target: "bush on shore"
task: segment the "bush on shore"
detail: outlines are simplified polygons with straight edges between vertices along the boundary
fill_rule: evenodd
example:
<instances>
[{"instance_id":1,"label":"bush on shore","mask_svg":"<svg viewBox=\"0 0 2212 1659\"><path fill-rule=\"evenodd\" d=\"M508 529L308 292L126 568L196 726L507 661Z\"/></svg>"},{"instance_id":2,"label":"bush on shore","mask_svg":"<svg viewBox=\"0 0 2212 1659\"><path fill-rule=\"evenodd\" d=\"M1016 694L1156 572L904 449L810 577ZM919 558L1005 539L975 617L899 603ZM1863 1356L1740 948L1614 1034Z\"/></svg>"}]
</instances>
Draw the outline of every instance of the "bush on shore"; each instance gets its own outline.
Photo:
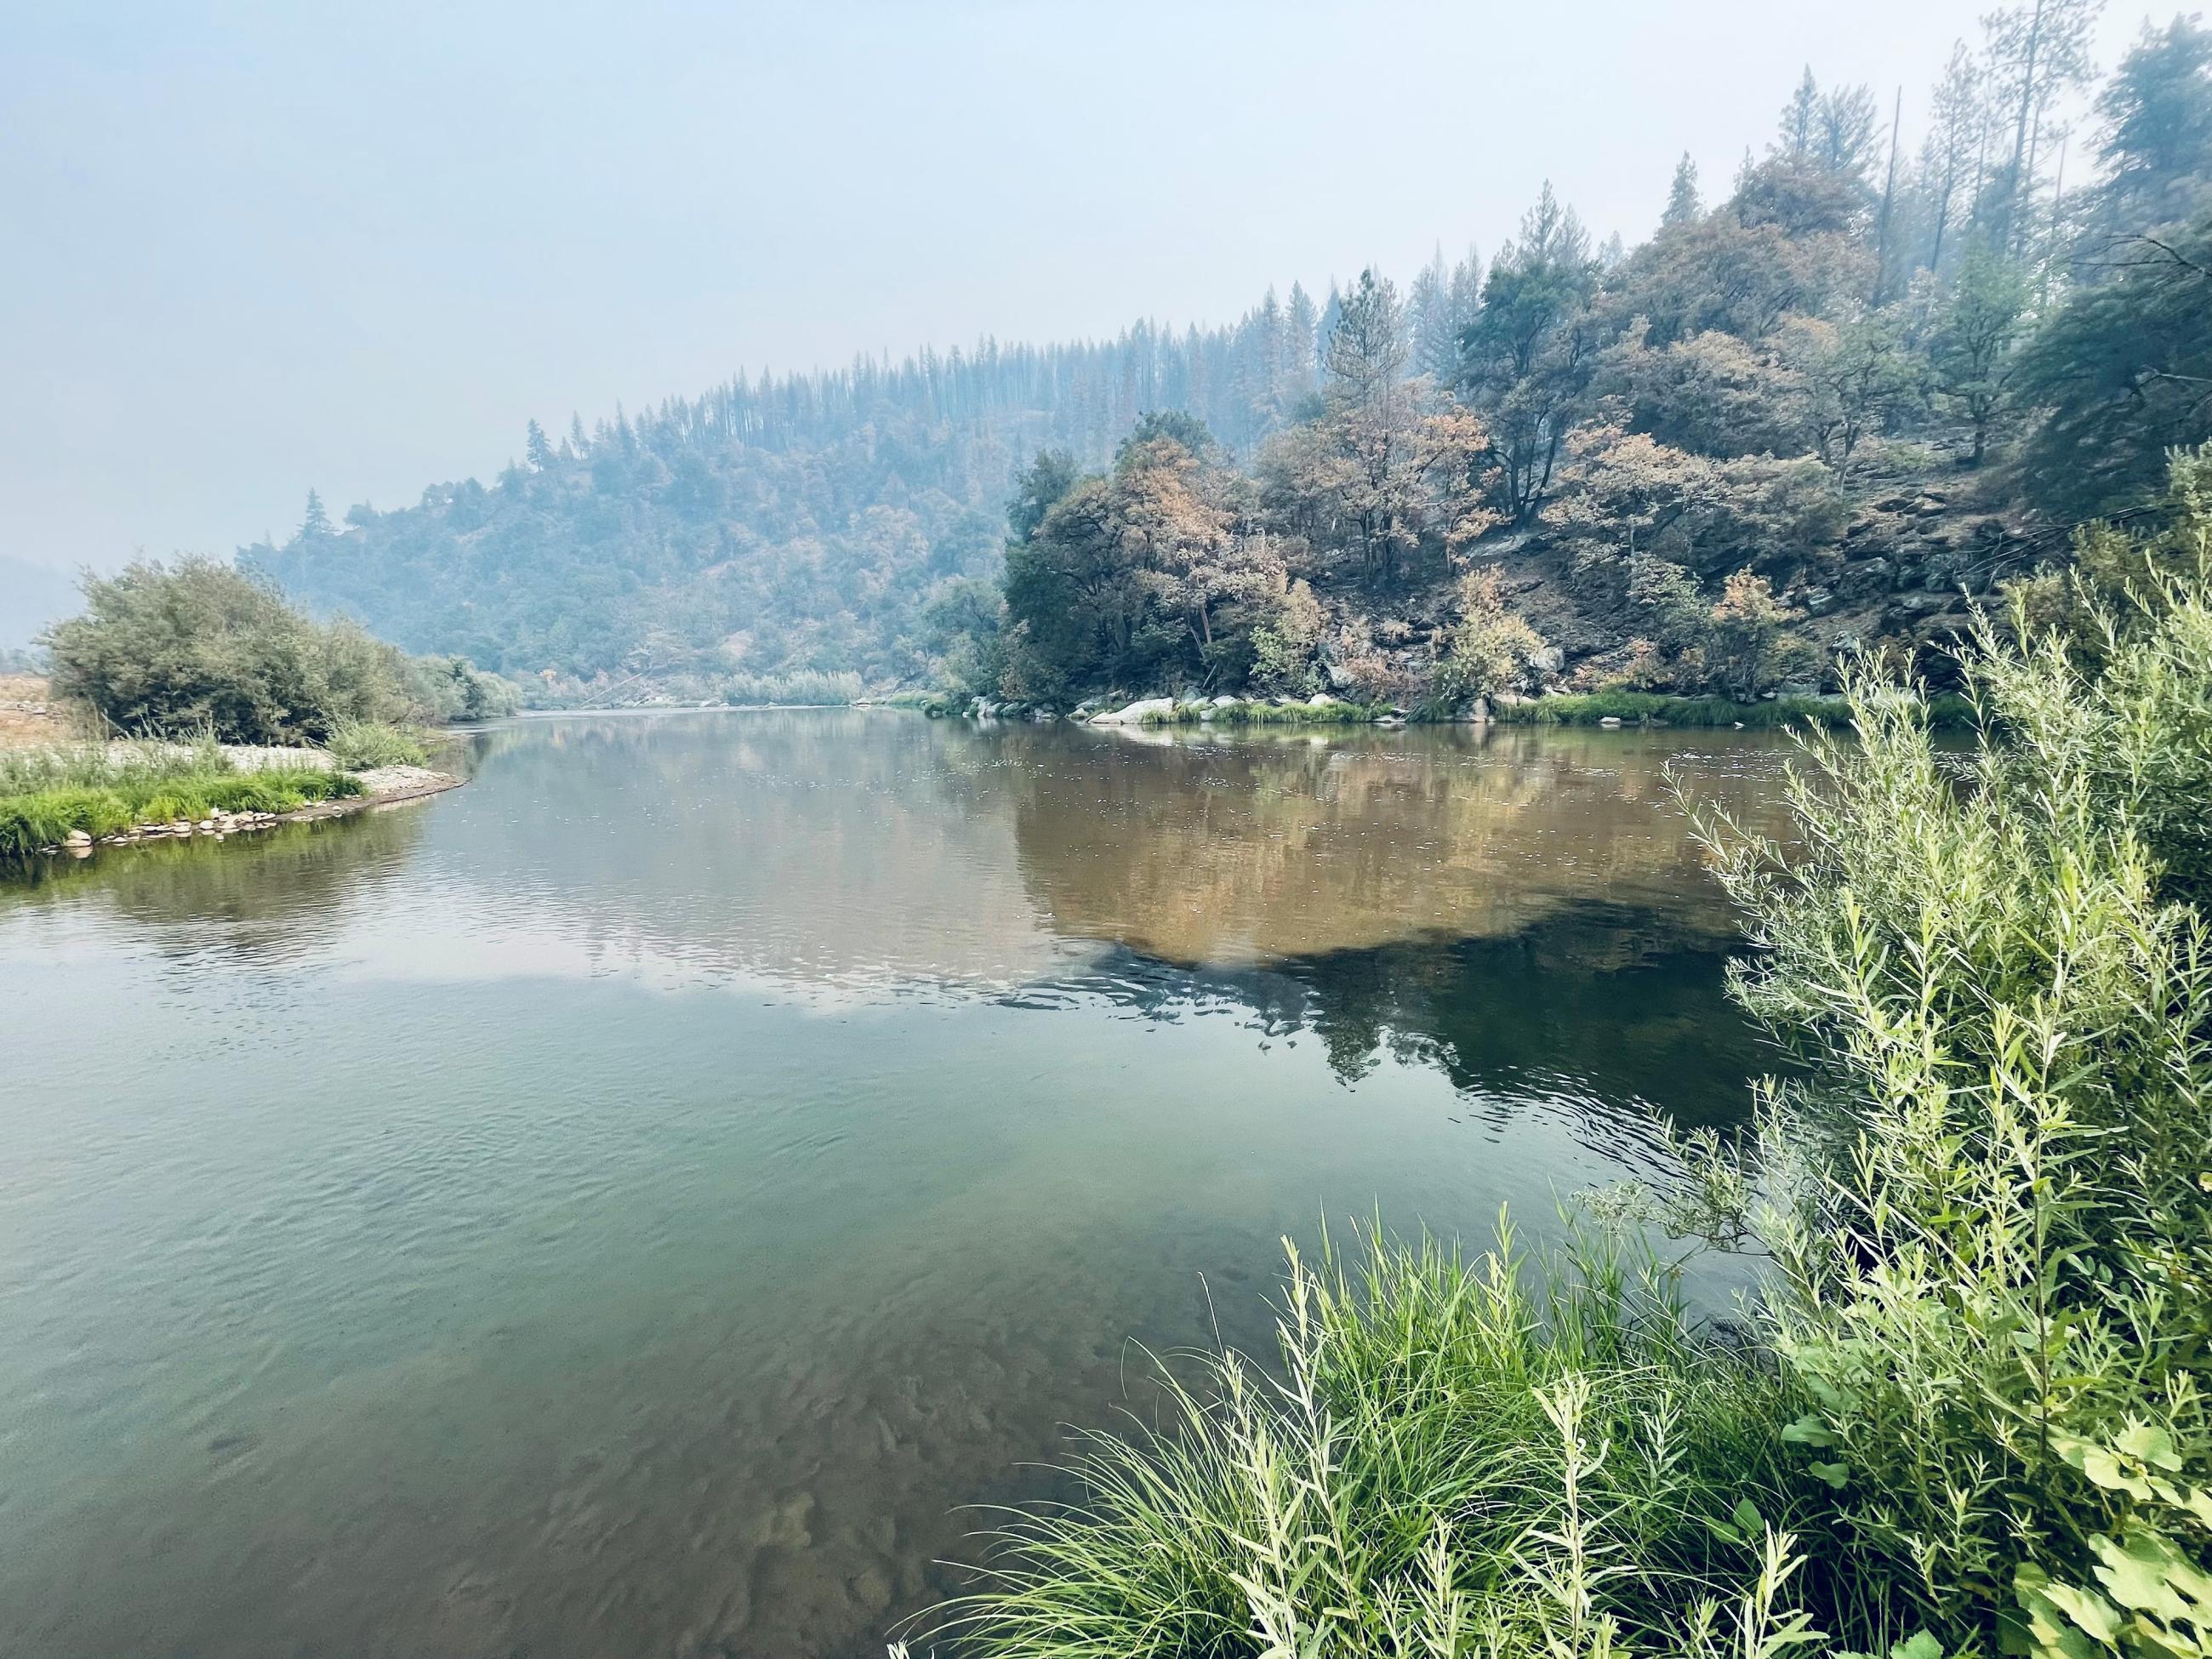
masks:
<instances>
[{"instance_id":1,"label":"bush on shore","mask_svg":"<svg viewBox=\"0 0 2212 1659\"><path fill-rule=\"evenodd\" d=\"M377 722L347 720L335 725L325 746L335 764L342 769L354 771L386 767L424 764L428 754L420 734L415 729Z\"/></svg>"},{"instance_id":2,"label":"bush on shore","mask_svg":"<svg viewBox=\"0 0 2212 1659\"><path fill-rule=\"evenodd\" d=\"M980 1589L952 1611L968 1650L994 1656L1529 1656L1869 1654L2203 1659L2212 1649L2212 945L2200 910L2212 671L2212 561L2124 596L2087 599L2099 644L1985 625L1960 663L1979 726L1965 773L1935 752L1926 696L1857 673L1846 688L1856 735L1808 734L1790 789L1799 833L1784 847L1708 816L1702 830L1759 951L1735 970L1732 993L1803 1055L1803 1079L1759 1091L1757 1137L1737 1147L1705 1134L1685 1146L1679 1187L1592 1209L1748 1253L1758 1289L1735 1322L1695 1322L1628 1243L1587 1243L1543 1268L1517 1273L1507 1242L1471 1269L1432 1246L1372 1241L1356 1270L1291 1261L1278 1381L1219 1355L1158 1437L1094 1437L1076 1470L1081 1497L1012 1524Z\"/></svg>"},{"instance_id":3,"label":"bush on shore","mask_svg":"<svg viewBox=\"0 0 2212 1659\"><path fill-rule=\"evenodd\" d=\"M344 621L319 625L290 607L274 588L214 559L186 556L168 566L142 561L111 578L87 578L83 613L57 624L47 637L54 694L94 710L110 729L147 738L205 730L226 743L322 744L348 721L389 724L483 717L515 707L514 689L456 659L416 659Z\"/></svg>"}]
</instances>

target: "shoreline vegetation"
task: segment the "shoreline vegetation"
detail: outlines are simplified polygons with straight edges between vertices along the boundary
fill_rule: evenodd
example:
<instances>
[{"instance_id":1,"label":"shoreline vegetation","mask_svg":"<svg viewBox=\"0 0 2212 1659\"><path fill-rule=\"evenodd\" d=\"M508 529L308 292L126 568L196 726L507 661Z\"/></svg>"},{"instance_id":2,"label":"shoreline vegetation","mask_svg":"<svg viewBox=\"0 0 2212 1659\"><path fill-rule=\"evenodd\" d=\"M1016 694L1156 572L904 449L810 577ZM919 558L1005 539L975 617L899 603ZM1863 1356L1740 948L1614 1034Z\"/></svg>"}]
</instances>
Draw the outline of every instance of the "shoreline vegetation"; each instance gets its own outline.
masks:
<instances>
[{"instance_id":1,"label":"shoreline vegetation","mask_svg":"<svg viewBox=\"0 0 2212 1659\"><path fill-rule=\"evenodd\" d=\"M1067 711L938 693L908 693L856 701L852 705L915 708L934 718L957 716L984 720L1060 720L1108 726L1277 726L1324 727L1439 724L1501 724L1755 729L1840 729L1852 723L1851 702L1845 696L1777 696L1754 702L1639 691L1607 691L1530 697L1501 696L1456 708L1356 702L1320 694L1309 699L1169 696L1086 702ZM1959 693L1942 693L1928 699L1928 719L1937 731L1966 731L1972 726L1972 706Z\"/></svg>"},{"instance_id":2,"label":"shoreline vegetation","mask_svg":"<svg viewBox=\"0 0 2212 1659\"><path fill-rule=\"evenodd\" d=\"M42 642L51 659L50 683L34 697L29 680L10 682L20 714L37 713L33 745L0 750L0 861L191 835L222 835L436 793L462 780L428 768L427 726L514 712L514 689L461 660L415 658L344 622L320 624L289 606L273 589L215 561L186 556L170 564L137 562L112 578L86 578L84 612L54 626ZM77 740L52 741L55 731L77 732Z\"/></svg>"},{"instance_id":3,"label":"shoreline vegetation","mask_svg":"<svg viewBox=\"0 0 2212 1659\"><path fill-rule=\"evenodd\" d=\"M394 732L364 764L328 751L222 745L207 738L192 744L131 741L77 744L0 753L0 865L41 855L86 856L96 847L128 845L152 840L228 835L397 802L458 787L461 778L422 766L421 748Z\"/></svg>"},{"instance_id":4,"label":"shoreline vegetation","mask_svg":"<svg viewBox=\"0 0 2212 1659\"><path fill-rule=\"evenodd\" d=\"M1079 1438L1066 1502L1013 1511L968 1595L937 1612L931 1632L985 1659L1162 1659L1196 1654L1438 1659L1784 1659L1784 1656L2196 1659L2212 1654L2212 449L2174 457L2170 523L2159 532L2093 531L2076 574L1979 626L1958 655L1977 736L1962 767L1935 747L1927 691L1863 659L1846 680L1852 733L1808 732L1787 788L1796 832L1778 842L1685 801L1755 951L1733 968L1729 994L1802 1063L1796 1080L1759 1085L1752 1132L1674 1134L1668 1174L1569 1201L1564 1245L1531 1256L1504 1219L1486 1251L1363 1227L1352 1249L1289 1255L1272 1364L1221 1350L1162 1365L1167 1406L1153 1425ZM1685 1269L1700 1256L1748 1283L1730 1310L1694 1306Z\"/></svg>"}]
</instances>

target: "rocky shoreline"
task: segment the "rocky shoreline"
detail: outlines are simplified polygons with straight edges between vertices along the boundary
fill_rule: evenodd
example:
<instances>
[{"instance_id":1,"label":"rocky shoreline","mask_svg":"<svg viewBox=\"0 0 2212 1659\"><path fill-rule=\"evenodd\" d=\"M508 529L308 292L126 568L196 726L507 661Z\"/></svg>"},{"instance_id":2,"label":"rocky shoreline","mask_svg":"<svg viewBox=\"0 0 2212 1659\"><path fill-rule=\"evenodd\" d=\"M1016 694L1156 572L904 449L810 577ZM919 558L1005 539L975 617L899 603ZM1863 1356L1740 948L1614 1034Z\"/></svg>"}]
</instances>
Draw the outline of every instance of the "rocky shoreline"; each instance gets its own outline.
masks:
<instances>
[{"instance_id":1,"label":"rocky shoreline","mask_svg":"<svg viewBox=\"0 0 2212 1659\"><path fill-rule=\"evenodd\" d=\"M232 835L294 823L334 817L424 798L460 786L464 778L421 767L404 765L360 770L353 775L363 787L361 794L316 801L287 812L243 811L235 813L216 811L206 818L143 823L97 839L81 830L73 833L63 842L40 849L42 853L83 858L100 847L120 847L163 840L186 840L201 836L220 840Z\"/></svg>"}]
</instances>

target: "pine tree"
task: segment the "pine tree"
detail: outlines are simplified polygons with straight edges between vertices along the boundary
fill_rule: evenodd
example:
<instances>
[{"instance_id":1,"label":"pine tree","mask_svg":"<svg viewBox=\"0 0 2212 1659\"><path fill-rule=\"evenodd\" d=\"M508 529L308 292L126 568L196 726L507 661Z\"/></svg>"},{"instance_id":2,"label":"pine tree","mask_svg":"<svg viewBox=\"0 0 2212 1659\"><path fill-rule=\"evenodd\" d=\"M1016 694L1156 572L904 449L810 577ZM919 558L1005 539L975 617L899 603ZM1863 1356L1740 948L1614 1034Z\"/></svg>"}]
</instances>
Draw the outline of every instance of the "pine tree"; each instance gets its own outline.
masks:
<instances>
[{"instance_id":1,"label":"pine tree","mask_svg":"<svg viewBox=\"0 0 2212 1659\"><path fill-rule=\"evenodd\" d=\"M1662 228L1672 228L1693 223L1703 215L1703 205L1699 196L1698 168L1686 149L1682 155L1674 171L1667 202L1660 221Z\"/></svg>"},{"instance_id":2,"label":"pine tree","mask_svg":"<svg viewBox=\"0 0 2212 1659\"><path fill-rule=\"evenodd\" d=\"M1984 16L1988 74L1994 92L2002 101L2013 127L2010 156L1994 178L1989 220L1999 247L2018 258L2027 244L2043 124L2054 100L2086 81L2093 68L2088 54L2089 28L2103 0L2026 0L2026 3Z\"/></svg>"},{"instance_id":3,"label":"pine tree","mask_svg":"<svg viewBox=\"0 0 2212 1659\"><path fill-rule=\"evenodd\" d=\"M1319 315L1311 298L1299 283L1294 282L1285 314L1285 347L1282 359L1286 381L1285 409L1291 408L1313 391L1318 357Z\"/></svg>"},{"instance_id":4,"label":"pine tree","mask_svg":"<svg viewBox=\"0 0 2212 1659\"><path fill-rule=\"evenodd\" d=\"M1945 239L1984 123L1981 79L1971 53L1963 41L1955 45L1931 99L1931 126L1923 149L1921 173L1932 223L1932 242L1926 263L1929 269L1941 270Z\"/></svg>"},{"instance_id":5,"label":"pine tree","mask_svg":"<svg viewBox=\"0 0 2212 1659\"><path fill-rule=\"evenodd\" d=\"M334 529L318 492L311 488L307 494L302 521L296 539L309 540L329 536Z\"/></svg>"},{"instance_id":6,"label":"pine tree","mask_svg":"<svg viewBox=\"0 0 2212 1659\"><path fill-rule=\"evenodd\" d=\"M2100 155L2106 177L2102 194L2106 223L2116 231L2180 220L2212 190L2212 33L2192 19L2177 16L2162 30L2147 25L2098 99L2097 111L2103 122Z\"/></svg>"},{"instance_id":7,"label":"pine tree","mask_svg":"<svg viewBox=\"0 0 2212 1659\"><path fill-rule=\"evenodd\" d=\"M1777 154L1795 159L1804 159L1813 152L1820 116L1820 99L1818 86L1809 65L1805 67L1799 84L1782 112L1778 137L1774 148Z\"/></svg>"},{"instance_id":8,"label":"pine tree","mask_svg":"<svg viewBox=\"0 0 2212 1659\"><path fill-rule=\"evenodd\" d=\"M527 422L526 436L526 460L533 470L543 471L552 465L556 459L542 426L533 418Z\"/></svg>"},{"instance_id":9,"label":"pine tree","mask_svg":"<svg viewBox=\"0 0 2212 1659\"><path fill-rule=\"evenodd\" d=\"M1376 277L1371 267L1363 270L1357 284L1342 300L1339 319L1328 343L1327 369L1333 390L1362 407L1375 405L1401 379L1407 356L1395 284Z\"/></svg>"}]
</instances>

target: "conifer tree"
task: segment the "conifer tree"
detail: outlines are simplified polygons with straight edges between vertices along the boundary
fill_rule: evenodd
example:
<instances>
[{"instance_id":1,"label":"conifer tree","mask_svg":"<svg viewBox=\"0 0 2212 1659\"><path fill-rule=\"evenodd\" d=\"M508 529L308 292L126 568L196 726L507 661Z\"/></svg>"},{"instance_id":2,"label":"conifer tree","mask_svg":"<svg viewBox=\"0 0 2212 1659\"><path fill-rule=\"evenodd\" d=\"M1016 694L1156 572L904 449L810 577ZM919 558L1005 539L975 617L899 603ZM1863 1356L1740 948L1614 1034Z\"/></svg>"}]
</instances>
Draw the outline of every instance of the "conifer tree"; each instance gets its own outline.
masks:
<instances>
[{"instance_id":1,"label":"conifer tree","mask_svg":"<svg viewBox=\"0 0 2212 1659\"><path fill-rule=\"evenodd\" d=\"M1689 153L1686 149L1679 161L1674 173L1667 202L1659 222L1663 229L1692 224L1703 215L1703 205L1699 196L1698 169Z\"/></svg>"}]
</instances>

